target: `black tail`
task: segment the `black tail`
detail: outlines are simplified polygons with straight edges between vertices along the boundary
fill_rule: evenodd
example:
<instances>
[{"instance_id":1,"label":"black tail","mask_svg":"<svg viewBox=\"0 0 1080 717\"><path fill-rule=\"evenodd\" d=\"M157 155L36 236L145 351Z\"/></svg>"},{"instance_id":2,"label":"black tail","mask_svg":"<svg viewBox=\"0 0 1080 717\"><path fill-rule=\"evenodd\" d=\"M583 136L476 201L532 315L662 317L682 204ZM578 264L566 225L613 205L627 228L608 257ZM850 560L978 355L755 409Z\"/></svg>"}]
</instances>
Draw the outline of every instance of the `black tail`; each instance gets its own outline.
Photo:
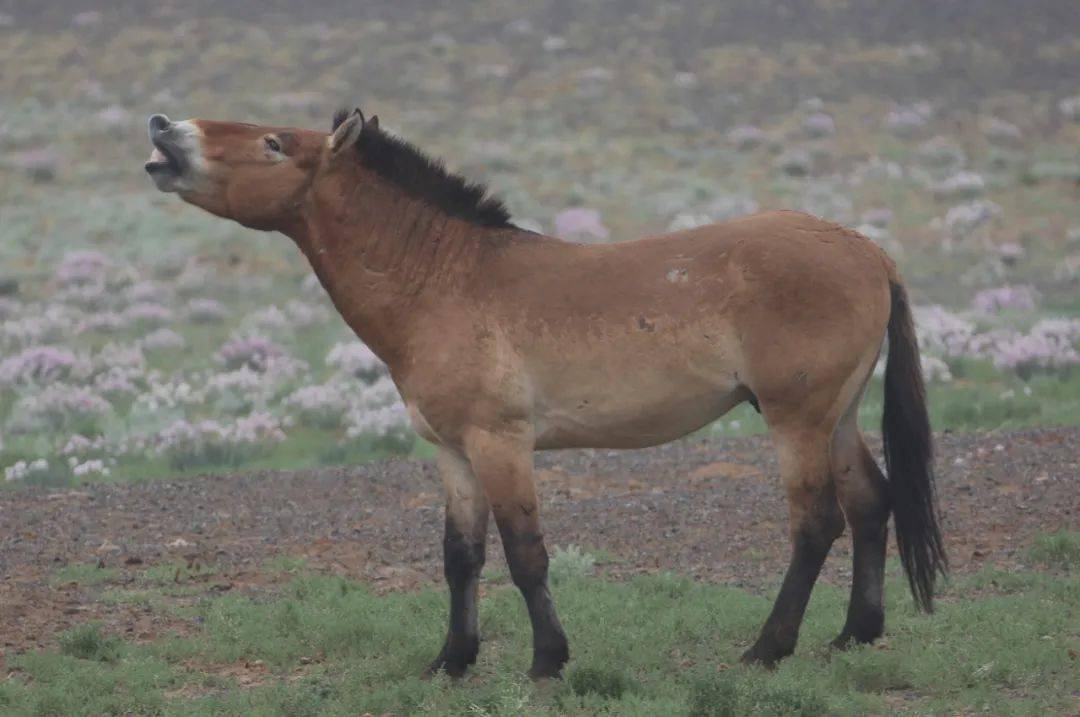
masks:
<instances>
[{"instance_id":1,"label":"black tail","mask_svg":"<svg viewBox=\"0 0 1080 717\"><path fill-rule=\"evenodd\" d=\"M891 314L888 326L888 355L885 374L884 406L882 427L885 459L899 552L915 601L925 611L931 613L935 580L938 573L945 574L947 563L935 505L932 434L926 407L926 397L916 336L905 289L901 284L890 282Z\"/></svg>"}]
</instances>

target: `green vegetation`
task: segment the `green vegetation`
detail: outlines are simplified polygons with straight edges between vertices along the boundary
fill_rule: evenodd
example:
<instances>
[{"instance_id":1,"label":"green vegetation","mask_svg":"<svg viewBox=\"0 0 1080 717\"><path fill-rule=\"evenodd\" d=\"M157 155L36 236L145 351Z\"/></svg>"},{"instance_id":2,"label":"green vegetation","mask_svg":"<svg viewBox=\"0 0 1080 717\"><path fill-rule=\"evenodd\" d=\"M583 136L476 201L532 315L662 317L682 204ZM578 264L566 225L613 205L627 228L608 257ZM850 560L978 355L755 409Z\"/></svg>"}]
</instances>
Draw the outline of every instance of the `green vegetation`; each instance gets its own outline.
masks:
<instances>
[{"instance_id":1,"label":"green vegetation","mask_svg":"<svg viewBox=\"0 0 1080 717\"><path fill-rule=\"evenodd\" d=\"M95 585L115 579L119 575L119 570L112 568L106 568L97 563L73 563L63 567L56 571L51 582L53 586L75 583L83 587Z\"/></svg>"},{"instance_id":2,"label":"green vegetation","mask_svg":"<svg viewBox=\"0 0 1080 717\"><path fill-rule=\"evenodd\" d=\"M986 364L969 360L958 363L965 371L948 383L931 383L928 388L929 408L935 430L975 431L1020 429L1044 426L1061 426L1080 425L1080 370L1053 375L1034 376L1027 380L994 371ZM750 405L741 405L706 429L716 436L743 436L765 433L768 427ZM879 432L883 403L882 380L875 378L868 387L859 413L860 425L866 430Z\"/></svg>"},{"instance_id":3,"label":"green vegetation","mask_svg":"<svg viewBox=\"0 0 1080 717\"><path fill-rule=\"evenodd\" d=\"M1038 535L1031 550L1031 557L1038 562L1067 570L1080 568L1080 532L1076 531L1063 530L1055 533Z\"/></svg>"},{"instance_id":4,"label":"green vegetation","mask_svg":"<svg viewBox=\"0 0 1080 717\"><path fill-rule=\"evenodd\" d=\"M847 591L823 584L815 591L797 653L772 673L739 665L737 656L753 637L770 604L768 598L727 587L701 584L674 574L656 574L621 583L593 575L591 555L571 549L557 553L553 589L573 645L566 680L534 685L524 677L530 655L528 621L516 589L503 578L485 581L481 620L484 642L479 662L466 680L456 685L443 676L427 682L419 677L444 628L445 597L440 589L377 596L363 585L337 578L300 572L273 594L206 594L190 611L197 627L192 634L162 636L148 643L125 642L96 624L79 626L60 637L60 648L8 658L12 677L0 685L0 713L14 717L45 715L311 715L412 714L527 715L572 714L665 715L1066 714L1076 710L1080 678L1076 654L1080 646L1080 578L1070 572L985 571L948 585L933 616L917 614L895 565L889 567L887 635L878 645L831 654L824 645L840 629ZM1039 536L1032 550L1042 563L1074 566L1080 543L1074 533ZM137 582L141 587L158 583L154 609L170 611L164 591L178 568L147 568ZM182 582L213 578L213 568L179 575ZM282 568L302 572L302 565L290 563Z\"/></svg>"}]
</instances>

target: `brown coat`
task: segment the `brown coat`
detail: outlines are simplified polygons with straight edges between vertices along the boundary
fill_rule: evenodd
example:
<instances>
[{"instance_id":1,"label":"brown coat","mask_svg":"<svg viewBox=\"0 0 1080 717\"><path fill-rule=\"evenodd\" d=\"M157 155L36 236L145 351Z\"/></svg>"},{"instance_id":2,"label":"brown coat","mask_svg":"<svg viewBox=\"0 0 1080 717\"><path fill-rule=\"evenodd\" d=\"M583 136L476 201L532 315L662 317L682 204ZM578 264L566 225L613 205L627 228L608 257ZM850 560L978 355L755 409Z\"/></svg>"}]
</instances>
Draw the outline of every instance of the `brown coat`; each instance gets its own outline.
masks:
<instances>
[{"instance_id":1,"label":"brown coat","mask_svg":"<svg viewBox=\"0 0 1080 717\"><path fill-rule=\"evenodd\" d=\"M895 514L901 558L918 601L929 610L935 573L945 567L932 490L932 449L919 361L906 295L894 265L876 245L858 233L805 214L778 211L630 242L586 247L513 227L502 205L355 112L338 115L332 133L198 120L175 123L158 114L149 121L155 152L146 168L162 191L175 191L188 202L251 227L284 232L301 248L347 324L386 362L419 434L440 447L439 463L447 493L445 569L450 591L450 623L443 649L429 668L461 675L479 650L476 597L489 513L495 516L513 579L523 592L534 631L533 677L557 676L568 657L567 642L547 589L547 561L532 470L533 450L579 446L629 448L665 443L706 425L746 400L761 410L775 442L790 512L793 555L776 604L745 660L770 665L793 650L811 589L833 541L848 524L855 542L852 599L837 646L874 640L883 630L882 588L888 515ZM889 480L880 471L857 426L858 405L887 333L889 340L883 428Z\"/></svg>"}]
</instances>

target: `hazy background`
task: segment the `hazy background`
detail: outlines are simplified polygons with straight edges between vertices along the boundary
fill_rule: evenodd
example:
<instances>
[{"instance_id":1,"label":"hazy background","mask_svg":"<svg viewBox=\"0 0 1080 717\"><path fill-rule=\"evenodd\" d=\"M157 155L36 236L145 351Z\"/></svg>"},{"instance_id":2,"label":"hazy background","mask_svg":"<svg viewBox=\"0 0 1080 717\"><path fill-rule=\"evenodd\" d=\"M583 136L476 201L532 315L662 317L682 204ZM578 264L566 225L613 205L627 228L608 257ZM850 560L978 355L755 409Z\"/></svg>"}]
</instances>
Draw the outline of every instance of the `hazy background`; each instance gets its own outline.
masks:
<instances>
[{"instance_id":1,"label":"hazy background","mask_svg":"<svg viewBox=\"0 0 1080 717\"><path fill-rule=\"evenodd\" d=\"M799 208L861 229L896 257L912 290L927 358L935 425L968 430L1076 422L1080 411L1080 83L1080 39L1075 2L1035 2L728 2L190 2L0 2L0 461L11 481L65 482L260 465L287 466L349 462L384 453L419 450L380 366L346 331L287 238L243 230L155 192L141 167L150 150L143 124L151 112L327 128L335 108L354 105L470 177L488 182L522 225L582 241L615 241L771 208ZM741 409L710 429L724 435L761 430L756 415ZM877 391L871 391L865 422L877 423Z\"/></svg>"}]
</instances>

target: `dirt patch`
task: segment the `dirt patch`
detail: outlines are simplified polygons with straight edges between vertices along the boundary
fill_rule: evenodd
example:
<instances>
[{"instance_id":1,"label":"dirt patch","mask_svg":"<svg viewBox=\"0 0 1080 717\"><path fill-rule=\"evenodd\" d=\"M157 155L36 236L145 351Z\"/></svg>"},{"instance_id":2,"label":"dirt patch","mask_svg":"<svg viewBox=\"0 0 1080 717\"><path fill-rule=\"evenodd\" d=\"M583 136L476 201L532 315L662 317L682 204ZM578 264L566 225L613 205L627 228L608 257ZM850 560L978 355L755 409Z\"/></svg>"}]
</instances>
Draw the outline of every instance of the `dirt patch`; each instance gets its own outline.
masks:
<instances>
[{"instance_id":1,"label":"dirt patch","mask_svg":"<svg viewBox=\"0 0 1080 717\"><path fill-rule=\"evenodd\" d=\"M138 575L153 565L215 566L213 579L186 578L194 595L235 590L266 591L289 575L265 566L274 557L303 558L307 568L367 581L380 591L411 589L441 577L442 493L434 465L417 461L393 460L347 468L198 477L139 484L85 487L68 491L21 489L0 492L0 606L0 645L6 654L55 644L56 633L88 619L104 621L105 629L140 641L191 627L184 618L139 602L102 601L103 586L56 582L56 571L67 564L88 563L119 571L106 588L130 588ZM778 584L788 556L787 515L773 454L765 437L734 440L687 440L644 451L581 450L537 455L537 465L548 546L575 544L613 556L602 567L615 578L659 570L676 570L703 579L770 593ZM965 573L990 564L1008 569L1023 566L1033 533L1080 527L1080 429L1048 429L1011 433L939 436L939 486L946 539L954 571ZM850 543L845 537L836 543L822 579L842 585L850 579ZM493 534L489 539L489 566L505 567Z\"/></svg>"}]
</instances>

